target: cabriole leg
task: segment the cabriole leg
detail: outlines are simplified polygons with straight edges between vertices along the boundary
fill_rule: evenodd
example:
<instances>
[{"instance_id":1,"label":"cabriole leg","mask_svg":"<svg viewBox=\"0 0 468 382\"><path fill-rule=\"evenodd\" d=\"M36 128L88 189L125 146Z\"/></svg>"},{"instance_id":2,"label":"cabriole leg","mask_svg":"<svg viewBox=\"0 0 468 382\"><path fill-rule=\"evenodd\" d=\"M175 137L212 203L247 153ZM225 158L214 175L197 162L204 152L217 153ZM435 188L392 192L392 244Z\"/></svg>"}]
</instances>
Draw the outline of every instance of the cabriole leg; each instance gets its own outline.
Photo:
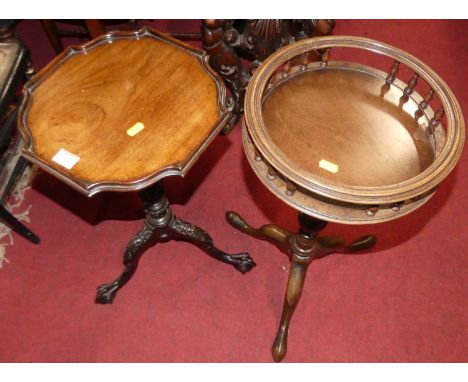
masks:
<instances>
[{"instance_id":1,"label":"cabriole leg","mask_svg":"<svg viewBox=\"0 0 468 382\"><path fill-rule=\"evenodd\" d=\"M123 272L117 279L110 283L104 284L98 287L98 290L96 298L96 303L105 304L112 303L118 290L124 286L128 282L135 272L137 268L139 260L144 251L151 245L154 229L145 222L144 226L138 233L129 243L126 248L124 255L124 265L125 267Z\"/></svg>"},{"instance_id":2,"label":"cabriole leg","mask_svg":"<svg viewBox=\"0 0 468 382\"><path fill-rule=\"evenodd\" d=\"M189 242L197 246L213 258L234 266L239 271L244 274L251 270L256 265L252 258L247 253L231 254L226 253L215 247L213 243L213 240L209 234L200 228L184 221L174 216L168 227L168 231L170 238Z\"/></svg>"}]
</instances>

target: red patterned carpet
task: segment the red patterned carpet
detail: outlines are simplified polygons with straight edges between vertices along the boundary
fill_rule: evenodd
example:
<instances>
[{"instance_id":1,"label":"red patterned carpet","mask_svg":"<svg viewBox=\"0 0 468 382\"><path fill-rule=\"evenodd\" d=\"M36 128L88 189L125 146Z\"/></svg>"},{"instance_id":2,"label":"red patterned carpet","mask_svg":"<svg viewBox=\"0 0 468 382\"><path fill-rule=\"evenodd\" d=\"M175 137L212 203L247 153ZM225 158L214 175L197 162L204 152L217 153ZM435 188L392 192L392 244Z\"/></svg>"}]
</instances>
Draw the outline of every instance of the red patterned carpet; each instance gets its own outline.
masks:
<instances>
[{"instance_id":1,"label":"red patterned carpet","mask_svg":"<svg viewBox=\"0 0 468 382\"><path fill-rule=\"evenodd\" d=\"M230 252L248 251L259 265L245 277L229 266L215 261L196 248L184 243L171 242L151 248L143 257L136 275L119 293L113 305L106 306L94 304L96 285L113 279L122 269L122 249L141 224L141 204L135 194L103 194L89 200L45 173L38 176L24 203L32 205L29 225L43 240L38 247L15 236L15 246L7 248L8 263L0 271L0 362L271 362L270 349L280 315L289 266L287 257L268 243L254 240L235 231L223 220L226 209L237 210L255 226L271 221L293 230L297 228L295 211L280 202L261 185L244 158L240 137L240 125L229 136L217 138L185 179L172 179L166 182L166 191L177 215L208 230L218 246ZM360 227L329 224L325 232L339 234L351 239L370 232L380 238L373 252L356 256L334 255L313 263L309 269L305 289L291 325L287 362L468 362L467 314L468 154L466 149L458 167L442 184L432 200L414 213L395 221L379 225ZM468 78L465 71L468 58L468 21L420 21L338 20L335 34L366 36L398 46L425 61L449 84L468 116ZM38 21L26 21L19 24L19 33L32 50L35 67L41 69L54 55ZM184 22L153 22L161 30L180 29ZM196 30L198 22L187 22L187 30Z\"/></svg>"}]
</instances>

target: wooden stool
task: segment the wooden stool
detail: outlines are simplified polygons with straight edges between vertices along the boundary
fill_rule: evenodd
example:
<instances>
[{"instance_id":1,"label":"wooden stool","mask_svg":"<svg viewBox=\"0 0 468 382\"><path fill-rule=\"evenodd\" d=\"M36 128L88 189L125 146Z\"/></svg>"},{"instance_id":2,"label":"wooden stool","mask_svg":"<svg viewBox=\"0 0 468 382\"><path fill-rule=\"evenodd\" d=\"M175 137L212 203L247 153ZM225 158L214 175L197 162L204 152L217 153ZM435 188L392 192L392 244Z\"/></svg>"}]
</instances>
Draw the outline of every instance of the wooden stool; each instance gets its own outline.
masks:
<instances>
[{"instance_id":1,"label":"wooden stool","mask_svg":"<svg viewBox=\"0 0 468 382\"><path fill-rule=\"evenodd\" d=\"M256 265L246 253L230 255L216 248L210 236L198 227L178 219L172 212L160 181L170 175L184 176L230 118L226 105L226 90L223 81L209 66L207 56L201 51L154 31L144 28L137 32L112 32L79 47L71 47L58 56L25 86L25 99L20 109L19 125L25 140L24 156L45 170L88 196L104 191L128 191L141 190L146 216L143 227L129 243L124 254L124 272L114 281L99 287L96 299L97 303L112 303L116 293L134 274L140 257L145 250L156 243L173 239L191 242L215 258L232 265L243 274Z\"/></svg>"}]
</instances>

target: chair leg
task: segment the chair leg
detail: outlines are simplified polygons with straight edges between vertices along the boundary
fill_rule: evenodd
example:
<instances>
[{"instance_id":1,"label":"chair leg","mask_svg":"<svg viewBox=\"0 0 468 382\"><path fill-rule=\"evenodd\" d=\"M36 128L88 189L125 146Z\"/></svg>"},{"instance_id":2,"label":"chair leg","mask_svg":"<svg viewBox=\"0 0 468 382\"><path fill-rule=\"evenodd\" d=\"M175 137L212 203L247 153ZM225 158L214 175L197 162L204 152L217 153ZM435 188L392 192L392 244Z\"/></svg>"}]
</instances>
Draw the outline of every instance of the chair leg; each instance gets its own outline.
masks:
<instances>
[{"instance_id":1,"label":"chair leg","mask_svg":"<svg viewBox=\"0 0 468 382\"><path fill-rule=\"evenodd\" d=\"M103 21L98 19L86 19L85 22L86 27L92 39L99 37L107 32Z\"/></svg>"},{"instance_id":2,"label":"chair leg","mask_svg":"<svg viewBox=\"0 0 468 382\"><path fill-rule=\"evenodd\" d=\"M61 53L64 49L63 45L60 39L60 36L58 32L54 21L53 20L45 19L40 20L40 21L43 28L46 33L49 40L54 50L57 55Z\"/></svg>"},{"instance_id":3,"label":"chair leg","mask_svg":"<svg viewBox=\"0 0 468 382\"><path fill-rule=\"evenodd\" d=\"M25 226L20 222L4 207L0 203L0 219L10 226L12 229L14 231L31 242L35 244L39 244L41 239L37 236Z\"/></svg>"}]
</instances>

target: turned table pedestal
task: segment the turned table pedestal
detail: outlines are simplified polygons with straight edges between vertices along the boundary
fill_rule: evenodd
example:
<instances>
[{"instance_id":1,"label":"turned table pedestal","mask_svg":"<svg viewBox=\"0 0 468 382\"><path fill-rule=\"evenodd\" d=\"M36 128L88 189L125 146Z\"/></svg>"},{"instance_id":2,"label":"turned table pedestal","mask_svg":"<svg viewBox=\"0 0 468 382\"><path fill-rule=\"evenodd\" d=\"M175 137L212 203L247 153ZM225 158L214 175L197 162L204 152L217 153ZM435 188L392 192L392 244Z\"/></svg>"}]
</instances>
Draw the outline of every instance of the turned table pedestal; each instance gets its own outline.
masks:
<instances>
[{"instance_id":1,"label":"turned table pedestal","mask_svg":"<svg viewBox=\"0 0 468 382\"><path fill-rule=\"evenodd\" d=\"M174 215L164 194L161 180L168 176L184 176L209 144L230 119L226 104L226 90L222 79L210 68L206 54L169 37L145 28L137 32L112 32L82 46L69 48L59 55L25 86L24 99L19 116L19 126L25 140L24 156L43 169L89 197L103 191L139 191L144 203L145 219L143 227L129 243L124 254L124 271L115 281L99 286L96 303L112 303L117 291L127 283L136 270L139 258L147 248L157 243L174 239L191 242L216 259L232 265L243 274L256 265L246 253L228 254L216 248L210 235L196 226L183 221Z\"/></svg>"}]
</instances>

